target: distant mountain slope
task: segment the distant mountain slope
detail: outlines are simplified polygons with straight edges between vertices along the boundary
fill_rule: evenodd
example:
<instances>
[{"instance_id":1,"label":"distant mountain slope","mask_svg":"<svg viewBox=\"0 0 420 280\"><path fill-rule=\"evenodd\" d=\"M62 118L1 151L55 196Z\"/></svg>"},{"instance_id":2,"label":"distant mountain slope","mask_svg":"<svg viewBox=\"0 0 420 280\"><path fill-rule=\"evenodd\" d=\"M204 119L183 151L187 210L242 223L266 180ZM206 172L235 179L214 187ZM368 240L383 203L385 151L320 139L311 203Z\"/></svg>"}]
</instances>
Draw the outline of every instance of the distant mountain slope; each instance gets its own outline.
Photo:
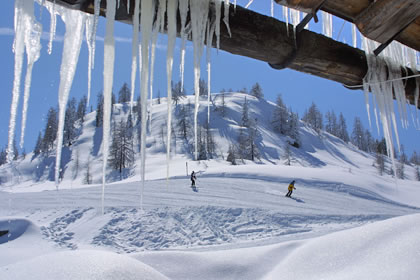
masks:
<instances>
[{"instance_id":1,"label":"distant mountain slope","mask_svg":"<svg viewBox=\"0 0 420 280\"><path fill-rule=\"evenodd\" d=\"M258 135L255 141L260 156L254 162L238 160L238 164L285 165L285 147L289 145L291 157L291 165L313 168L326 168L350 173L355 170L370 176L379 176L374 165L374 157L323 131L318 133L299 120L300 149L287 144L290 138L275 132L272 123L272 115L276 105L271 102L240 93L224 93L224 98L220 93L211 95L209 127L216 145L211 160L200 162L206 165L230 166L227 160L229 145L238 146L238 138L241 132L242 113L245 97L248 103L249 118L257 124ZM90 183L100 183L102 168L102 128L95 126L96 111L86 114L84 122L79 128L80 133L71 146L63 148L62 169L62 180L72 185L86 184L86 178L88 166L91 179ZM186 161L193 167L194 135L193 128L194 96L186 96L177 105L173 105L174 112L172 126L171 163L170 176L182 176L186 174ZM52 185L55 165L55 152L51 151L48 155L39 155L35 157L33 153L27 154L25 159L21 158L11 164L0 166L0 178L2 186L20 185L25 188L42 183ZM159 105L157 99L153 100L152 116L148 120L148 132L146 142L146 163L151 168L146 168L146 179L166 178L166 140L167 100L161 97ZM133 116L135 163L132 167L124 170L123 178L139 178L140 162L138 132L140 123ZM114 104L112 119L113 126L127 120L130 110L129 104ZM203 128L207 122L207 97L201 97L197 123ZM185 112L188 130L187 139L183 138L179 123L183 110ZM107 178L109 182L120 180L119 173L108 167ZM406 179L414 180L412 167L406 166ZM223 99L225 103L225 116L223 117L221 111ZM390 175L384 175L384 180L389 180Z\"/></svg>"}]
</instances>

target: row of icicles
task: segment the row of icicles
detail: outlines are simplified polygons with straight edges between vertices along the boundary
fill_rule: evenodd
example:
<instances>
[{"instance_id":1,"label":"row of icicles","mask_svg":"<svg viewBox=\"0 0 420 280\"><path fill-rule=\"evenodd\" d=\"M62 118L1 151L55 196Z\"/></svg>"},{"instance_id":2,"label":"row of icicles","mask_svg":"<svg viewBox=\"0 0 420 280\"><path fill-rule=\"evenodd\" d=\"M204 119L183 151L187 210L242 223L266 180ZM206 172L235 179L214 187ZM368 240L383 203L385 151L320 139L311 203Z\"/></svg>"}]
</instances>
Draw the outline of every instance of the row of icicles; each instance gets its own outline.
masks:
<instances>
[{"instance_id":1,"label":"row of icicles","mask_svg":"<svg viewBox=\"0 0 420 280\"><path fill-rule=\"evenodd\" d=\"M220 24L224 23L229 33L229 0L135 0L133 19L131 78L131 109L133 104L137 74L139 69L142 120L141 141L141 175L143 188L145 176L145 147L147 111L151 122L152 107L147 108L147 98L153 98L153 83L155 51L158 33L166 31L168 37L167 54L167 98L171 100L171 86L174 49L177 32L177 12L180 16L181 58L180 69L181 83L183 88L186 37L192 38L194 58L194 84L195 98L194 121L194 154L197 158L197 120L199 100L200 63L206 41L208 91L210 99L210 80L211 66L210 49L215 36L217 49L220 43ZM59 104L59 120L57 140L57 147L62 147L65 111L84 35L89 50L88 67L88 104L90 99L91 72L94 67L95 47L100 4L100 0L94 0L94 15L88 14L56 5L55 1L33 0L47 9L51 16L48 51L51 55L56 26L56 16L59 15L65 24L64 44L60 72L60 80L58 96ZM364 80L365 91L372 91L375 97L375 115L382 123L389 154L393 156L393 146L391 122L399 144L392 102L392 91L397 92L397 99L402 117L403 125L407 125L404 88L400 82L380 84L376 83L391 77L401 77L402 73L398 70L401 63L413 69L419 68L418 56L415 51L397 43L393 43L378 59L372 55L376 43L360 35L362 39L362 45L368 57L369 71ZM25 78L20 145L24 144L25 125L29 101L32 67L40 57L42 26L34 17L34 2L26 0L15 0L15 18L14 23L15 35L13 50L15 55L14 78L8 140L8 158L11 162L15 132L17 109L20 96L21 73L24 53L27 57L27 69ZM106 12L106 33L104 41L104 82L103 163L103 174L102 179L104 191L110 132L111 106L111 99L113 83L115 47L114 32L115 12L121 0L108 0ZM286 23L290 21L295 27L299 22L303 13L283 6L283 17ZM169 178L169 167L172 108L168 101L167 152L167 178ZM323 33L332 38L332 15L323 12ZM57 148L56 154L55 177L56 188L58 189L60 174L61 148ZM353 24L352 29L353 46L357 48L356 29ZM274 17L274 2L271 0L271 13ZM191 21L186 21L189 12ZM126 1L128 10L130 1ZM139 41L139 29L142 35ZM367 102L368 113L369 115L369 102ZM165 29L165 14L167 25ZM376 109L379 108L379 118Z\"/></svg>"}]
</instances>

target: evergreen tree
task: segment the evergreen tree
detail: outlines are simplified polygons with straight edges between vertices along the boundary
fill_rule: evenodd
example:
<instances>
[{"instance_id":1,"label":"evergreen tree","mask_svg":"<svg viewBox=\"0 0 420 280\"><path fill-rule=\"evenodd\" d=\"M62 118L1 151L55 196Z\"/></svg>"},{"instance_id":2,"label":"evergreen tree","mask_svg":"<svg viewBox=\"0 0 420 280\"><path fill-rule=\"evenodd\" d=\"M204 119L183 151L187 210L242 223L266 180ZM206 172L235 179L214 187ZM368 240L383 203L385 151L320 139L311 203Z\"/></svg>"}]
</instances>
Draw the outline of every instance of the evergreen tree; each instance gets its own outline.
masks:
<instances>
[{"instance_id":1,"label":"evergreen tree","mask_svg":"<svg viewBox=\"0 0 420 280\"><path fill-rule=\"evenodd\" d=\"M119 171L121 179L123 169L131 167L134 162L134 156L133 139L132 134L129 129L127 124L122 119L119 124L114 126L112 138L112 142L110 150L110 160L109 162L113 169Z\"/></svg>"},{"instance_id":2,"label":"evergreen tree","mask_svg":"<svg viewBox=\"0 0 420 280\"><path fill-rule=\"evenodd\" d=\"M415 168L415 179L418 181L420 181L420 170L418 165L416 165Z\"/></svg>"},{"instance_id":3,"label":"evergreen tree","mask_svg":"<svg viewBox=\"0 0 420 280\"><path fill-rule=\"evenodd\" d=\"M272 124L273 122L274 131L285 135L288 133L289 127L288 120L289 122L289 114L288 110L283 102L281 95L279 94L277 97L276 102L276 106L273 111L273 119Z\"/></svg>"},{"instance_id":4,"label":"evergreen tree","mask_svg":"<svg viewBox=\"0 0 420 280\"><path fill-rule=\"evenodd\" d=\"M376 149L375 144L375 140L372 136L369 130L366 129L365 132L365 145L364 150L368 152L375 152Z\"/></svg>"},{"instance_id":5,"label":"evergreen tree","mask_svg":"<svg viewBox=\"0 0 420 280\"><path fill-rule=\"evenodd\" d=\"M206 138L206 144L207 158L210 159L215 155L216 151L216 143L214 139L213 135L208 122L206 122L204 128L205 128Z\"/></svg>"},{"instance_id":6,"label":"evergreen tree","mask_svg":"<svg viewBox=\"0 0 420 280\"><path fill-rule=\"evenodd\" d=\"M103 117L104 111L103 113L104 105L104 98L102 93L99 93L97 96L97 105L95 122L95 126L98 127L102 127L103 123Z\"/></svg>"},{"instance_id":7,"label":"evergreen tree","mask_svg":"<svg viewBox=\"0 0 420 280\"><path fill-rule=\"evenodd\" d=\"M375 159L376 167L380 175L382 176L385 170L385 162L384 155L381 153L377 151L376 154Z\"/></svg>"},{"instance_id":8,"label":"evergreen tree","mask_svg":"<svg viewBox=\"0 0 420 280\"><path fill-rule=\"evenodd\" d=\"M242 87L244 88L238 90L239 94L240 93L248 94L248 91L246 87Z\"/></svg>"},{"instance_id":9,"label":"evergreen tree","mask_svg":"<svg viewBox=\"0 0 420 280\"><path fill-rule=\"evenodd\" d=\"M420 159L416 152L417 151L414 151L410 159L410 163L414 165L415 166L420 164Z\"/></svg>"},{"instance_id":10,"label":"evergreen tree","mask_svg":"<svg viewBox=\"0 0 420 280\"><path fill-rule=\"evenodd\" d=\"M361 150L366 151L366 143L365 138L364 129L359 117L355 117L352 134L351 139L352 144L353 144Z\"/></svg>"},{"instance_id":11,"label":"evergreen tree","mask_svg":"<svg viewBox=\"0 0 420 280\"><path fill-rule=\"evenodd\" d=\"M284 147L284 157L286 161L286 165L291 165L291 152L289 143L285 142Z\"/></svg>"},{"instance_id":12,"label":"evergreen tree","mask_svg":"<svg viewBox=\"0 0 420 280\"><path fill-rule=\"evenodd\" d=\"M199 79L199 95L202 96L207 96L208 94L208 86L206 81L202 79Z\"/></svg>"},{"instance_id":13,"label":"evergreen tree","mask_svg":"<svg viewBox=\"0 0 420 280\"><path fill-rule=\"evenodd\" d=\"M68 146L72 144L72 142L76 136L75 123L77 119L76 103L76 99L74 97L67 103L67 107L65 112L64 131L64 138L63 145L68 145Z\"/></svg>"},{"instance_id":14,"label":"evergreen tree","mask_svg":"<svg viewBox=\"0 0 420 280\"><path fill-rule=\"evenodd\" d=\"M249 125L249 114L248 103L245 95L244 105L243 103L241 118L241 126L246 127L250 126Z\"/></svg>"},{"instance_id":15,"label":"evergreen tree","mask_svg":"<svg viewBox=\"0 0 420 280\"><path fill-rule=\"evenodd\" d=\"M338 136L338 129L337 118L335 113L332 109L332 111L328 111L325 116L326 122L325 128L326 132L327 132L335 136Z\"/></svg>"},{"instance_id":16,"label":"evergreen tree","mask_svg":"<svg viewBox=\"0 0 420 280\"><path fill-rule=\"evenodd\" d=\"M42 151L42 143L43 141L42 134L40 131L34 148L34 154L35 156L39 155Z\"/></svg>"},{"instance_id":17,"label":"evergreen tree","mask_svg":"<svg viewBox=\"0 0 420 280\"><path fill-rule=\"evenodd\" d=\"M174 103L175 101L175 105L178 105L178 102L183 98L185 98L185 90L181 85L181 81L180 81L176 83L171 82L172 90L172 99Z\"/></svg>"},{"instance_id":18,"label":"evergreen tree","mask_svg":"<svg viewBox=\"0 0 420 280\"><path fill-rule=\"evenodd\" d=\"M288 125L289 123L288 133L287 133L294 141L294 143L292 143L292 146L299 148L301 144L299 132L299 117L297 113L292 112L291 108L290 110L289 108L289 114Z\"/></svg>"},{"instance_id":19,"label":"evergreen tree","mask_svg":"<svg viewBox=\"0 0 420 280\"><path fill-rule=\"evenodd\" d=\"M188 117L186 106L183 104L182 103L180 107L177 111L177 126L179 130L179 134L186 140L188 139L188 137L190 129L190 125L189 116Z\"/></svg>"},{"instance_id":20,"label":"evergreen tree","mask_svg":"<svg viewBox=\"0 0 420 280\"><path fill-rule=\"evenodd\" d=\"M17 160L19 156L19 151L16 144L16 140L14 138L13 143L13 160Z\"/></svg>"},{"instance_id":21,"label":"evergreen tree","mask_svg":"<svg viewBox=\"0 0 420 280\"><path fill-rule=\"evenodd\" d=\"M398 178L400 179L404 179L405 177L405 165L407 161L407 159L406 154L405 154L403 145L402 144L400 150L401 154L399 157L399 161L397 164L397 168L396 173Z\"/></svg>"},{"instance_id":22,"label":"evergreen tree","mask_svg":"<svg viewBox=\"0 0 420 280\"><path fill-rule=\"evenodd\" d=\"M314 102L312 102L312 103L308 110L306 110L302 119L304 121L317 132L320 133L320 132L323 128L323 118L322 114L318 109Z\"/></svg>"},{"instance_id":23,"label":"evergreen tree","mask_svg":"<svg viewBox=\"0 0 420 280\"><path fill-rule=\"evenodd\" d=\"M250 92L251 95L259 99L263 99L264 97L263 91L261 87L258 82L254 84L251 89Z\"/></svg>"},{"instance_id":24,"label":"evergreen tree","mask_svg":"<svg viewBox=\"0 0 420 280\"><path fill-rule=\"evenodd\" d=\"M253 161L257 159L259 159L260 155L258 147L256 143L257 139L261 136L260 135L257 128L258 127L257 122L257 120L253 121L250 121L250 124L247 130L248 137L247 142L248 146L247 151L248 149L248 158Z\"/></svg>"},{"instance_id":25,"label":"evergreen tree","mask_svg":"<svg viewBox=\"0 0 420 280\"><path fill-rule=\"evenodd\" d=\"M0 166L7 163L7 153L5 149L2 149L0 153Z\"/></svg>"},{"instance_id":26,"label":"evergreen tree","mask_svg":"<svg viewBox=\"0 0 420 280\"><path fill-rule=\"evenodd\" d=\"M157 99L157 104L161 104L161 95L160 90L158 90Z\"/></svg>"},{"instance_id":27,"label":"evergreen tree","mask_svg":"<svg viewBox=\"0 0 420 280\"><path fill-rule=\"evenodd\" d=\"M338 135L337 136L345 142L348 143L349 141L349 134L348 136L346 121L342 113L340 112L338 123L337 132Z\"/></svg>"},{"instance_id":28,"label":"evergreen tree","mask_svg":"<svg viewBox=\"0 0 420 280\"><path fill-rule=\"evenodd\" d=\"M80 100L77 107L77 120L81 120L80 121L82 125L84 121L84 116L86 115L87 99L88 98L84 95Z\"/></svg>"},{"instance_id":29,"label":"evergreen tree","mask_svg":"<svg viewBox=\"0 0 420 280\"><path fill-rule=\"evenodd\" d=\"M221 102L220 106L217 107L217 109L220 113L223 119L226 115L226 109L225 98L225 94L223 91L220 96L221 96Z\"/></svg>"},{"instance_id":30,"label":"evergreen tree","mask_svg":"<svg viewBox=\"0 0 420 280\"><path fill-rule=\"evenodd\" d=\"M92 184L92 178L91 169L90 165L91 167L91 163L90 154L88 157L88 160L86 164L86 169L84 170L86 170L84 179L84 183L87 184Z\"/></svg>"},{"instance_id":31,"label":"evergreen tree","mask_svg":"<svg viewBox=\"0 0 420 280\"><path fill-rule=\"evenodd\" d=\"M384 138L383 137L381 141L376 140L375 142L376 144L376 150L377 152L382 154L383 155L387 155L387 151L386 142Z\"/></svg>"},{"instance_id":32,"label":"evergreen tree","mask_svg":"<svg viewBox=\"0 0 420 280\"><path fill-rule=\"evenodd\" d=\"M58 122L57 111L55 108L51 107L48 112L47 115L47 121L46 126L44 131L44 135L42 143L42 149L41 147L42 152L47 152L54 148L54 142L56 139L58 127Z\"/></svg>"},{"instance_id":33,"label":"evergreen tree","mask_svg":"<svg viewBox=\"0 0 420 280\"><path fill-rule=\"evenodd\" d=\"M127 84L128 83L124 83L120 90L119 89L118 96L118 103L122 104L123 103L129 102L131 98L131 92Z\"/></svg>"},{"instance_id":34,"label":"evergreen tree","mask_svg":"<svg viewBox=\"0 0 420 280\"><path fill-rule=\"evenodd\" d=\"M230 161L232 165L236 165L236 151L235 147L231 144L230 143L228 151L227 160L229 163Z\"/></svg>"}]
</instances>

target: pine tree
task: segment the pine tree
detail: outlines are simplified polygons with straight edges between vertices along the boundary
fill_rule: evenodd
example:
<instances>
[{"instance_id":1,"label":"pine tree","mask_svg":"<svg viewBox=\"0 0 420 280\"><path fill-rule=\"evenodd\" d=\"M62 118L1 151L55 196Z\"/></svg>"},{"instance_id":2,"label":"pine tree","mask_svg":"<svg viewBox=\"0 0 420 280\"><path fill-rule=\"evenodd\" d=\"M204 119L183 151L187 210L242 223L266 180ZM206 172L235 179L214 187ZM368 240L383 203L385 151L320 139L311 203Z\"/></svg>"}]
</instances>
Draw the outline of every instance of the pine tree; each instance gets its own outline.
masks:
<instances>
[{"instance_id":1,"label":"pine tree","mask_svg":"<svg viewBox=\"0 0 420 280\"><path fill-rule=\"evenodd\" d=\"M407 161L407 159L406 154L405 154L403 145L401 145L400 152L401 150L401 154L399 157L399 161L397 164L396 169L397 167L396 174L399 179L404 179L405 177L405 165Z\"/></svg>"},{"instance_id":2,"label":"pine tree","mask_svg":"<svg viewBox=\"0 0 420 280\"><path fill-rule=\"evenodd\" d=\"M235 147L231 144L230 143L228 151L227 160L229 163L230 161L232 165L236 165L236 151Z\"/></svg>"},{"instance_id":3,"label":"pine tree","mask_svg":"<svg viewBox=\"0 0 420 280\"><path fill-rule=\"evenodd\" d=\"M206 138L206 144L207 158L210 159L215 155L216 151L216 143L214 139L213 135L208 122L206 122L204 128L205 128Z\"/></svg>"},{"instance_id":4,"label":"pine tree","mask_svg":"<svg viewBox=\"0 0 420 280\"><path fill-rule=\"evenodd\" d=\"M0 153L0 166L7 163L7 153L5 149L2 149Z\"/></svg>"},{"instance_id":5,"label":"pine tree","mask_svg":"<svg viewBox=\"0 0 420 280\"><path fill-rule=\"evenodd\" d=\"M223 92L220 94L221 98L221 104L217 107L217 111L221 113L220 114L222 117L223 119L226 115L226 108L225 97L225 93Z\"/></svg>"},{"instance_id":6,"label":"pine tree","mask_svg":"<svg viewBox=\"0 0 420 280\"><path fill-rule=\"evenodd\" d=\"M172 101L175 102L176 107L177 106L179 101L183 98L185 98L185 90L181 85L181 81L178 82L174 84L172 80L171 84L172 88Z\"/></svg>"},{"instance_id":7,"label":"pine tree","mask_svg":"<svg viewBox=\"0 0 420 280\"><path fill-rule=\"evenodd\" d=\"M420 159L417 154L416 151L414 151L410 159L410 163L414 165L415 166L420 164Z\"/></svg>"},{"instance_id":8,"label":"pine tree","mask_svg":"<svg viewBox=\"0 0 420 280\"><path fill-rule=\"evenodd\" d=\"M131 92L127 84L128 83L124 83L120 90L119 89L118 96L118 103L122 104L123 103L129 102L131 98Z\"/></svg>"},{"instance_id":9,"label":"pine tree","mask_svg":"<svg viewBox=\"0 0 420 280\"><path fill-rule=\"evenodd\" d=\"M250 126L249 125L249 114L248 103L245 95L244 105L243 103L241 118L241 126L246 127Z\"/></svg>"},{"instance_id":10,"label":"pine tree","mask_svg":"<svg viewBox=\"0 0 420 280\"><path fill-rule=\"evenodd\" d=\"M286 142L284 145L284 157L286 161L286 165L291 165L291 152L289 143Z\"/></svg>"},{"instance_id":11,"label":"pine tree","mask_svg":"<svg viewBox=\"0 0 420 280\"><path fill-rule=\"evenodd\" d=\"M306 110L302 119L304 121L317 132L320 133L320 132L323 128L323 118L322 114L318 109L314 102L312 102L312 103L308 110Z\"/></svg>"},{"instance_id":12,"label":"pine tree","mask_svg":"<svg viewBox=\"0 0 420 280\"><path fill-rule=\"evenodd\" d=\"M95 122L95 126L98 127L102 127L103 123L103 118L104 98L102 93L99 93L97 96L97 105Z\"/></svg>"},{"instance_id":13,"label":"pine tree","mask_svg":"<svg viewBox=\"0 0 420 280\"><path fill-rule=\"evenodd\" d=\"M366 149L366 144L364 130L363 126L360 120L360 118L356 117L355 117L351 139L352 144L353 144L361 150L365 151Z\"/></svg>"},{"instance_id":14,"label":"pine tree","mask_svg":"<svg viewBox=\"0 0 420 280\"><path fill-rule=\"evenodd\" d=\"M276 102L276 106L273 111L273 122L272 120L273 127L275 131L285 135L288 133L289 127L288 120L289 122L289 114L288 110L283 102L281 95L279 94L277 97Z\"/></svg>"},{"instance_id":15,"label":"pine tree","mask_svg":"<svg viewBox=\"0 0 420 280\"><path fill-rule=\"evenodd\" d=\"M259 99L263 99L264 97L263 91L261 87L258 82L254 84L251 89L250 92L251 95Z\"/></svg>"},{"instance_id":16,"label":"pine tree","mask_svg":"<svg viewBox=\"0 0 420 280\"><path fill-rule=\"evenodd\" d=\"M294 143L292 143L292 146L299 148L301 144L299 132L299 117L297 113L292 112L291 108L290 110L289 108L289 117L288 122L289 126L287 134L289 136L294 140Z\"/></svg>"},{"instance_id":17,"label":"pine tree","mask_svg":"<svg viewBox=\"0 0 420 280\"><path fill-rule=\"evenodd\" d=\"M80 120L80 123L83 124L84 120L84 116L86 115L87 97L84 95L80 100L77 107L77 120Z\"/></svg>"},{"instance_id":18,"label":"pine tree","mask_svg":"<svg viewBox=\"0 0 420 280\"><path fill-rule=\"evenodd\" d=\"M160 90L158 90L157 99L157 104L161 104L161 95Z\"/></svg>"},{"instance_id":19,"label":"pine tree","mask_svg":"<svg viewBox=\"0 0 420 280\"><path fill-rule=\"evenodd\" d=\"M385 170L385 164L384 155L382 153L378 152L376 152L375 160L376 166L377 169L380 175L382 176Z\"/></svg>"},{"instance_id":20,"label":"pine tree","mask_svg":"<svg viewBox=\"0 0 420 280\"><path fill-rule=\"evenodd\" d=\"M110 158L109 162L113 169L119 171L120 175L120 179L122 179L122 173L123 169L131 167L134 162L134 158L133 139L132 134L126 123L122 119L119 124L114 126L112 138L112 142L110 150Z\"/></svg>"},{"instance_id":21,"label":"pine tree","mask_svg":"<svg viewBox=\"0 0 420 280\"><path fill-rule=\"evenodd\" d=\"M420 181L420 170L418 165L416 166L415 167L415 179L418 181Z\"/></svg>"},{"instance_id":22,"label":"pine tree","mask_svg":"<svg viewBox=\"0 0 420 280\"><path fill-rule=\"evenodd\" d=\"M42 140L43 142L42 134L40 131L34 148L34 156L35 156L39 155L42 151Z\"/></svg>"},{"instance_id":23,"label":"pine tree","mask_svg":"<svg viewBox=\"0 0 420 280\"><path fill-rule=\"evenodd\" d=\"M190 124L189 117L187 114L187 110L185 105L183 104L182 103L180 107L177 111L177 125L179 132L179 133L186 141L188 138L188 137L190 129Z\"/></svg>"},{"instance_id":24,"label":"pine tree","mask_svg":"<svg viewBox=\"0 0 420 280\"><path fill-rule=\"evenodd\" d=\"M327 132L335 136L338 136L338 128L337 119L334 111L332 110L333 111L328 111L325 116L326 122L325 128L326 132Z\"/></svg>"},{"instance_id":25,"label":"pine tree","mask_svg":"<svg viewBox=\"0 0 420 280\"><path fill-rule=\"evenodd\" d=\"M248 159L254 161L257 159L259 159L260 155L258 147L256 142L260 135L257 128L258 127L257 122L257 120L253 121L250 121L250 125L247 129L248 138L247 141L248 149L247 147L248 153Z\"/></svg>"},{"instance_id":26,"label":"pine tree","mask_svg":"<svg viewBox=\"0 0 420 280\"><path fill-rule=\"evenodd\" d=\"M13 143L13 154L14 152L13 156L13 160L17 160L19 156L19 151L16 144L16 140L14 138Z\"/></svg>"},{"instance_id":27,"label":"pine tree","mask_svg":"<svg viewBox=\"0 0 420 280\"><path fill-rule=\"evenodd\" d=\"M76 100L77 99L73 98L67 103L66 113L65 111L64 132L64 138L63 145L68 145L68 146L72 144L72 142L76 136L75 123L77 119L76 104Z\"/></svg>"},{"instance_id":28,"label":"pine tree","mask_svg":"<svg viewBox=\"0 0 420 280\"><path fill-rule=\"evenodd\" d=\"M47 121L46 126L44 131L44 135L42 143L42 147L41 150L46 153L50 151L54 146L54 142L56 139L58 127L58 125L57 110L52 107L48 110L47 117Z\"/></svg>"},{"instance_id":29,"label":"pine tree","mask_svg":"<svg viewBox=\"0 0 420 280\"><path fill-rule=\"evenodd\" d=\"M349 134L348 136L346 121L342 113L340 112L338 123L337 132L338 135L337 136L345 142L348 143L349 141Z\"/></svg>"},{"instance_id":30,"label":"pine tree","mask_svg":"<svg viewBox=\"0 0 420 280\"><path fill-rule=\"evenodd\" d=\"M90 155L88 156L88 160L86 164L86 169L84 170L86 170L84 179L84 183L87 184L91 184L92 182L91 166L91 162Z\"/></svg>"},{"instance_id":31,"label":"pine tree","mask_svg":"<svg viewBox=\"0 0 420 280\"><path fill-rule=\"evenodd\" d=\"M199 79L199 95L202 96L207 96L208 94L208 87L207 82L203 79Z\"/></svg>"}]
</instances>

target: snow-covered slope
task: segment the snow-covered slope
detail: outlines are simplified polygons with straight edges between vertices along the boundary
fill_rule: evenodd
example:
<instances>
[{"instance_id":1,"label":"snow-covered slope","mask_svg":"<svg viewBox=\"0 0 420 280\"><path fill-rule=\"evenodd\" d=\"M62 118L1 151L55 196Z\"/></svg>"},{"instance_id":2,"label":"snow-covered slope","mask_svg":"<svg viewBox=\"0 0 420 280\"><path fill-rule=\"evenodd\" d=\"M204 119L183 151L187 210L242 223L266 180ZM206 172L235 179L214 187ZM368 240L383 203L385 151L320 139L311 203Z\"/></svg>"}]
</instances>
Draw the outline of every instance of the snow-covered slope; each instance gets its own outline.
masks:
<instances>
[{"instance_id":1,"label":"snow-covered slope","mask_svg":"<svg viewBox=\"0 0 420 280\"><path fill-rule=\"evenodd\" d=\"M165 146L161 141L166 119L166 103L154 104L152 124L147 140L147 154L146 179L142 208L140 202L139 159L123 181L109 170L108 183L105 189L105 214L101 215L101 128L95 128L95 112L88 114L75 142L63 150L64 176L57 192L52 178L55 159L51 157L34 157L30 154L12 164L0 167L1 182L0 191L0 232L5 233L0 238L0 279L28 279L28 274L34 279L70 279L93 278L89 267L94 267L99 279L120 279L123 273L126 280L135 275L143 275L143 279L274 279L386 279L385 275L391 275L393 279L411 279L420 272L415 261L419 259L419 237L414 233L420 222L420 183L412 180L410 167L406 168L407 180L397 180L388 175L380 176L372 165L373 157L326 133L319 134L300 122L301 149L291 147L293 158L291 167L284 164L283 151L286 138L273 132L271 125L272 103L247 96L251 117L258 120L260 159L255 162L247 161L235 166L225 161L229 144L237 139L245 94L230 93L225 95L227 114L223 119L218 112L212 112L211 128L218 146L215 158L211 160L192 161L191 143L178 136L174 139L171 163L171 179L167 182L165 169L166 159ZM113 119L115 123L126 118L130 106L118 104L114 108ZM198 174L197 191L191 189L188 174L194 169ZM283 197L292 178L296 180L296 188L291 199ZM88 161L94 182L88 185L83 182ZM206 122L207 110L203 99L199 118L201 123ZM220 106L220 94L213 102ZM180 102L186 106L189 102L189 97Z\"/></svg>"}]
</instances>

